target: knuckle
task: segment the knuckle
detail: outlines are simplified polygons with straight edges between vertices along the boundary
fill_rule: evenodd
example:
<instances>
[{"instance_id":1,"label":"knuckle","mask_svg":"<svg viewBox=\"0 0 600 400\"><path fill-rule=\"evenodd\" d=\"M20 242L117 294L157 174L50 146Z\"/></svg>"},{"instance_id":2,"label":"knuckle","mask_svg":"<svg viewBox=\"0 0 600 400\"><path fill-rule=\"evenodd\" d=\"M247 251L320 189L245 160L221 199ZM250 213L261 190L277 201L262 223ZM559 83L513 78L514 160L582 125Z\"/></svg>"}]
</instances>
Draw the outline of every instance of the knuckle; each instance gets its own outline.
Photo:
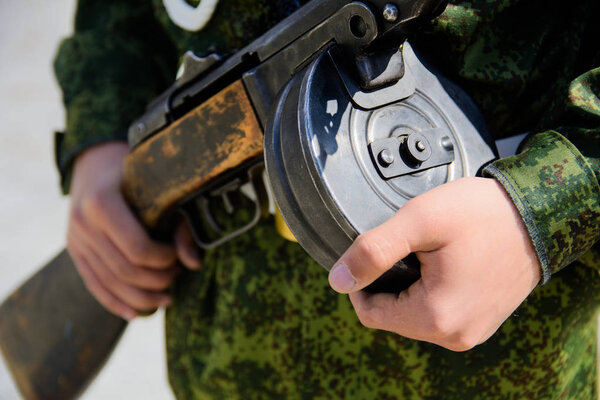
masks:
<instances>
[{"instance_id":1,"label":"knuckle","mask_svg":"<svg viewBox=\"0 0 600 400\"><path fill-rule=\"evenodd\" d=\"M84 212L88 215L97 217L102 216L107 205L107 196L105 191L97 191L89 196L83 200L82 205Z\"/></svg>"},{"instance_id":2,"label":"knuckle","mask_svg":"<svg viewBox=\"0 0 600 400\"><path fill-rule=\"evenodd\" d=\"M473 329L471 329L458 321L458 319L449 314L438 313L429 320L429 333L432 337L436 338L436 342L440 345L450 350L458 352L466 351L471 349L477 345L479 337L475 333Z\"/></svg>"},{"instance_id":3,"label":"knuckle","mask_svg":"<svg viewBox=\"0 0 600 400\"><path fill-rule=\"evenodd\" d=\"M133 240L128 244L130 261L135 265L144 265L147 261L148 254L150 250L151 246L150 242L147 240Z\"/></svg>"},{"instance_id":4,"label":"knuckle","mask_svg":"<svg viewBox=\"0 0 600 400\"><path fill-rule=\"evenodd\" d=\"M135 282L138 277L136 270L133 266L125 263L120 263L117 269L118 273L118 276L123 280L129 282Z\"/></svg>"},{"instance_id":5,"label":"knuckle","mask_svg":"<svg viewBox=\"0 0 600 400\"><path fill-rule=\"evenodd\" d=\"M106 267L102 267L98 269L98 277L107 289L112 289L114 290L117 286L119 282L118 278L107 270Z\"/></svg>"},{"instance_id":6,"label":"knuckle","mask_svg":"<svg viewBox=\"0 0 600 400\"><path fill-rule=\"evenodd\" d=\"M371 329L375 329L375 323L374 318L368 313L363 313L357 313L360 322L363 326Z\"/></svg>"},{"instance_id":7,"label":"knuckle","mask_svg":"<svg viewBox=\"0 0 600 400\"><path fill-rule=\"evenodd\" d=\"M102 299L103 300L98 299L101 304L110 312L115 315L119 316L122 315L122 308L120 303L116 300L110 297Z\"/></svg>"},{"instance_id":8,"label":"knuckle","mask_svg":"<svg viewBox=\"0 0 600 400\"><path fill-rule=\"evenodd\" d=\"M368 264L369 266L373 266L381 268L385 267L388 262L383 249L369 233L365 233L358 236L355 242L355 247L356 253L361 262Z\"/></svg>"},{"instance_id":9,"label":"knuckle","mask_svg":"<svg viewBox=\"0 0 600 400\"><path fill-rule=\"evenodd\" d=\"M462 352L470 350L475 347L478 343L476 337L468 332L461 332L453 336L451 339L444 340L441 345L446 348L453 351L458 352Z\"/></svg>"},{"instance_id":10,"label":"knuckle","mask_svg":"<svg viewBox=\"0 0 600 400\"><path fill-rule=\"evenodd\" d=\"M166 274L156 273L153 271L141 271L137 270L134 277L132 277L131 282L136 287L147 290L156 291L162 291L170 287L174 279L174 277Z\"/></svg>"},{"instance_id":11,"label":"knuckle","mask_svg":"<svg viewBox=\"0 0 600 400\"><path fill-rule=\"evenodd\" d=\"M454 316L449 313L444 312L440 312L439 309L433 309L428 312L429 317L427 320L427 329L432 337L440 338L445 339L454 336L460 327L456 325L458 325Z\"/></svg>"},{"instance_id":12,"label":"knuckle","mask_svg":"<svg viewBox=\"0 0 600 400\"><path fill-rule=\"evenodd\" d=\"M105 295L104 290L99 282L92 280L87 279L83 278L84 284L88 290L100 304L102 304L104 308L114 314L118 314L118 303L113 299L109 296Z\"/></svg>"},{"instance_id":13,"label":"knuckle","mask_svg":"<svg viewBox=\"0 0 600 400\"><path fill-rule=\"evenodd\" d=\"M174 279L170 277L160 277L162 278L158 278L153 281L153 289L158 290L165 290L170 287Z\"/></svg>"},{"instance_id":14,"label":"knuckle","mask_svg":"<svg viewBox=\"0 0 600 400\"><path fill-rule=\"evenodd\" d=\"M376 307L363 307L356 309L356 313L361 324L367 328L376 329L380 326L381 316L381 310Z\"/></svg>"},{"instance_id":15,"label":"knuckle","mask_svg":"<svg viewBox=\"0 0 600 400\"><path fill-rule=\"evenodd\" d=\"M405 205L412 215L415 221L418 221L419 225L423 226L426 230L430 227L440 222L440 220L434 212L434 208L428 206L424 206L422 201L418 198L413 198Z\"/></svg>"},{"instance_id":16,"label":"knuckle","mask_svg":"<svg viewBox=\"0 0 600 400\"><path fill-rule=\"evenodd\" d=\"M402 210L405 211L409 212L412 214L416 214L420 216L427 216L421 214L428 214L426 213L422 213L422 207L420 206L421 198L417 196L418 197L414 197L409 200L402 206Z\"/></svg>"},{"instance_id":17,"label":"knuckle","mask_svg":"<svg viewBox=\"0 0 600 400\"><path fill-rule=\"evenodd\" d=\"M99 296L99 294L100 286L98 282L91 280L86 276L81 274L84 285L89 292L92 293L95 298L100 301L101 296Z\"/></svg>"}]
</instances>

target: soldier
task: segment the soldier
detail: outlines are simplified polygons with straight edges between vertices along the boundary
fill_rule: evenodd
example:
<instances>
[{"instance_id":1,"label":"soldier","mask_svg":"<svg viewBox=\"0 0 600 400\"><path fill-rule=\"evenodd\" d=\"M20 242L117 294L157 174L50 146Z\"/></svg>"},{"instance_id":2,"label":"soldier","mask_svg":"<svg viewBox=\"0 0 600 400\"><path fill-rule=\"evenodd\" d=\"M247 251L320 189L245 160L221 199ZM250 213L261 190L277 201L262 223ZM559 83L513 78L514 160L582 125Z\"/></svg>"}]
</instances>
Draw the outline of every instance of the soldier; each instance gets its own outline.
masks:
<instances>
[{"instance_id":1,"label":"soldier","mask_svg":"<svg viewBox=\"0 0 600 400\"><path fill-rule=\"evenodd\" d=\"M67 126L57 148L64 187L73 197L67 246L88 288L107 309L129 320L141 310L168 305L166 320L169 379L177 398L399 398L418 399L559 398L588 399L597 396L596 345L600 255L598 246L600 210L599 197L600 53L595 42L600 32L594 19L600 5L590 0L569 8L556 1L451 2L444 13L410 39L414 46L430 55L435 65L473 96L495 138L531 132L517 156L499 160L486 168L486 178L459 179L415 198L386 223L360 237L332 268L328 281L340 295L331 290L325 273L300 247L277 236L271 220L203 256L203 262L184 226L178 229L173 246L151 241L131 214L120 193L121 162L127 151L124 135L132 118L142 113L145 104L169 85L183 51L228 53L240 48L303 3L292 1L262 0L223 0L206 26L197 34L184 30L182 18L169 14L161 2L79 0L74 36L61 45L55 65L67 109ZM398 297L386 294L368 295L359 291L407 253L415 251L422 264L422 278ZM173 266L177 257L189 270ZM174 282L170 295L162 292Z\"/></svg>"}]
</instances>

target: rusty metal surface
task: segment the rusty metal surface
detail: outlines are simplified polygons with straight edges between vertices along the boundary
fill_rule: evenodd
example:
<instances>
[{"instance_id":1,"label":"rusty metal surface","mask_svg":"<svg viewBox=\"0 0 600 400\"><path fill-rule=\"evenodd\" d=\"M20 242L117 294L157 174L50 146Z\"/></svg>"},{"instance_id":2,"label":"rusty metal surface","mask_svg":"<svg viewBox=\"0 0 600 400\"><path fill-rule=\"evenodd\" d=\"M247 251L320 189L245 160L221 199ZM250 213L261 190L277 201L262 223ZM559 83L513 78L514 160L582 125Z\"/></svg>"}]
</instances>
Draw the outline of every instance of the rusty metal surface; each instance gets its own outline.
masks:
<instances>
[{"instance_id":1,"label":"rusty metal surface","mask_svg":"<svg viewBox=\"0 0 600 400\"><path fill-rule=\"evenodd\" d=\"M141 220L150 228L155 227L162 215L180 200L195 192L212 179L229 169L233 168L261 154L263 150L263 139L262 130L258 122L243 85L240 81L236 81L168 127L140 145L126 158L123 189L130 204L136 209Z\"/></svg>"},{"instance_id":2,"label":"rusty metal surface","mask_svg":"<svg viewBox=\"0 0 600 400\"><path fill-rule=\"evenodd\" d=\"M0 349L19 389L25 399L72 399L79 395L105 363L119 339L127 323L106 311L87 291L67 251L63 250L60 254L13 293L0 307Z\"/></svg>"}]
</instances>

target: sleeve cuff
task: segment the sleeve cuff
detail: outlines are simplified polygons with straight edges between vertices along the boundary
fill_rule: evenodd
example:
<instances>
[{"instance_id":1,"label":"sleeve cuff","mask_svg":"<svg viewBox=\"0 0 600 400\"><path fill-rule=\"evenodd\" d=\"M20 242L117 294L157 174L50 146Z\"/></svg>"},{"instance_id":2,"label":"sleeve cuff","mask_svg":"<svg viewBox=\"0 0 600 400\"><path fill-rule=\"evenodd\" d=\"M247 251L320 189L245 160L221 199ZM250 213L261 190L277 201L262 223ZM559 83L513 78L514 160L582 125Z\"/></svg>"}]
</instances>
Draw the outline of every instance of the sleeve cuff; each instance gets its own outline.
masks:
<instances>
[{"instance_id":1,"label":"sleeve cuff","mask_svg":"<svg viewBox=\"0 0 600 400\"><path fill-rule=\"evenodd\" d=\"M523 151L518 155L498 160L486 167L482 173L498 180L512 199L524 222L531 238L542 268L543 283L547 282L550 276L575 260L591 247L600 236L600 186L592 169L580 152L566 139L554 130L530 136L523 146Z\"/></svg>"},{"instance_id":2,"label":"sleeve cuff","mask_svg":"<svg viewBox=\"0 0 600 400\"><path fill-rule=\"evenodd\" d=\"M69 149L64 148L65 132L54 132L54 151L55 163L59 173L62 192L65 195L69 194L72 172L73 163L76 157L82 152L88 148L99 144L111 141L126 141L118 137L99 137L84 141Z\"/></svg>"}]
</instances>

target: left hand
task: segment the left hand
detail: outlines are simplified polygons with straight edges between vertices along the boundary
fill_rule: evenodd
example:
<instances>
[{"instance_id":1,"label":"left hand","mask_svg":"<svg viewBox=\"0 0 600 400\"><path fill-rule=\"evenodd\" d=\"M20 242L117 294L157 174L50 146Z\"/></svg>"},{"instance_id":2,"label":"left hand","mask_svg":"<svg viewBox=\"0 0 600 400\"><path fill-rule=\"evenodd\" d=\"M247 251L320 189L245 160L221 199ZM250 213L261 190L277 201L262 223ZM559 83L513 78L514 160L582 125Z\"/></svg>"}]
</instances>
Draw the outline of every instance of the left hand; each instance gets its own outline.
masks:
<instances>
[{"instance_id":1,"label":"left hand","mask_svg":"<svg viewBox=\"0 0 600 400\"><path fill-rule=\"evenodd\" d=\"M129 321L141 313L171 304L171 297L167 291L181 269L174 264L177 257L190 269L198 269L202 262L187 226L180 222L174 238L174 245L155 241L148 235L127 204L121 192L121 184L123 161L130 150L125 142L108 142L91 147L78 156L75 162L71 184L71 203L67 247L86 286L96 299L109 311Z\"/></svg>"},{"instance_id":2,"label":"left hand","mask_svg":"<svg viewBox=\"0 0 600 400\"><path fill-rule=\"evenodd\" d=\"M339 293L348 293L360 321L367 327L391 331L406 337L431 342L456 351L467 350L487 340L511 314L535 287L540 280L541 268L529 236L518 212L501 185L493 179L479 178L463 178L438 187L411 200L388 221L376 228L360 236L341 257L329 273L330 285ZM406 290L397 295L385 293L372 294L361 291L395 263L412 252L416 253L421 265L421 278Z\"/></svg>"}]
</instances>

